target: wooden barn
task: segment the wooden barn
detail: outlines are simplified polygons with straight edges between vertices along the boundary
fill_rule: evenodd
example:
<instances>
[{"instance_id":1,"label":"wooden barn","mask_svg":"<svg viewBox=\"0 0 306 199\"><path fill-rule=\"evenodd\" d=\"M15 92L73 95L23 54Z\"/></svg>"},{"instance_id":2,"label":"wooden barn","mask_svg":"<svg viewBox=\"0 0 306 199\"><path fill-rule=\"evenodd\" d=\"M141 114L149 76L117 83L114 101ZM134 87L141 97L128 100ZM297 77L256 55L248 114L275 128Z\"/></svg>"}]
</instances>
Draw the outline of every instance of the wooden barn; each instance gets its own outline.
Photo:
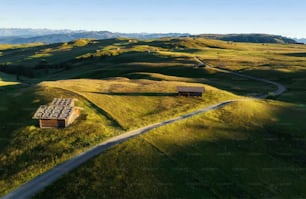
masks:
<instances>
[{"instance_id":1,"label":"wooden barn","mask_svg":"<svg viewBox=\"0 0 306 199\"><path fill-rule=\"evenodd\" d=\"M189 87L185 86L179 86L177 87L178 95L181 96L197 96L201 97L202 96L204 91L204 87L193 87L187 86Z\"/></svg>"},{"instance_id":2,"label":"wooden barn","mask_svg":"<svg viewBox=\"0 0 306 199\"><path fill-rule=\"evenodd\" d=\"M54 98L50 105L43 105L38 108L33 117L33 119L38 119L39 121L40 128L63 128L68 126L74 122L76 118L80 115L80 111L81 110L76 107L74 107L74 101L76 100L69 98Z\"/></svg>"}]
</instances>

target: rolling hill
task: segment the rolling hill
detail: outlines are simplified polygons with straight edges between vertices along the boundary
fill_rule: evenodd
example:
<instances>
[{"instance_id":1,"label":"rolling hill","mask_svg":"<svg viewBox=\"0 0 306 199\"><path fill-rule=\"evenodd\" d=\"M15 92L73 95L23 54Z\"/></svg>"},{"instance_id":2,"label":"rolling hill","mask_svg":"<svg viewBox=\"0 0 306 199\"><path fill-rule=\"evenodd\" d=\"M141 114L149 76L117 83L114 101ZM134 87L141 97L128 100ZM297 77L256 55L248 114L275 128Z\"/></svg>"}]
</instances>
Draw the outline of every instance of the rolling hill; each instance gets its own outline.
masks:
<instances>
[{"instance_id":1,"label":"rolling hill","mask_svg":"<svg viewBox=\"0 0 306 199\"><path fill-rule=\"evenodd\" d=\"M198 36L201 37L203 37L211 39L216 39L225 41L238 42L260 43L271 43L290 44L294 44L297 42L293 39L289 38L278 35L260 34L215 34L202 34Z\"/></svg>"},{"instance_id":2,"label":"rolling hill","mask_svg":"<svg viewBox=\"0 0 306 199\"><path fill-rule=\"evenodd\" d=\"M306 113L306 70L305 45L289 44L277 44L237 43L194 37L181 38L141 39L113 38L104 40L86 39L78 39L70 42L51 44L0 45L0 152L0 196L6 194L34 177L97 144L127 131L193 111L224 100L233 99L246 99L274 91L274 86L210 69L205 66L221 68L282 83L288 89L284 94L265 100L240 101L219 109L160 128L114 147L79 167L40 193L34 198L120 198L198 198L203 197L264 198L302 198L306 196L305 187L305 138L306 126L304 120ZM82 115L71 127L63 129L39 129L32 116L38 106L49 102L55 97L73 97L78 99L77 106L82 107ZM176 89L177 85L204 86L206 91L202 97L194 98L176 97ZM196 57L206 62L206 66L201 65Z\"/></svg>"}]
</instances>

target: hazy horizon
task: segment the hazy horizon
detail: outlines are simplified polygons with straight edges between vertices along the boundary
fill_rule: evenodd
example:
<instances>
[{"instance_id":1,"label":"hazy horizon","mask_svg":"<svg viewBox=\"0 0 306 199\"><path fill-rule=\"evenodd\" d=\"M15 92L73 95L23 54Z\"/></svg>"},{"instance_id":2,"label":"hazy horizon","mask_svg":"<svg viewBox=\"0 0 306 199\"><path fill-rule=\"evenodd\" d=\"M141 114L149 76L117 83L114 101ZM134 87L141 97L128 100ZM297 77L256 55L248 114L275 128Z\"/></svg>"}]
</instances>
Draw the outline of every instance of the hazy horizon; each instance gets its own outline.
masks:
<instances>
[{"instance_id":1,"label":"hazy horizon","mask_svg":"<svg viewBox=\"0 0 306 199\"><path fill-rule=\"evenodd\" d=\"M136 0L122 1L124 0L89 0L85 1L81 0L75 0L74 2L57 0L46 2L35 0L22 1L18 0L12 0L5 2L0 1L1 2L0 13L1 28L22 28L45 29L59 30L63 29L74 30L99 31L106 31L126 33L179 33L202 34L238 34L259 33L279 35L295 38L306 38L306 27L301 25L306 19L306 15L304 11L306 8L306 2L302 0L256 0L250 1L234 0L230 1L222 0L209 1L187 0L175 0L147 2Z\"/></svg>"},{"instance_id":2,"label":"hazy horizon","mask_svg":"<svg viewBox=\"0 0 306 199\"><path fill-rule=\"evenodd\" d=\"M19 27L4 28L0 27L0 29L17 29L24 30L28 29L35 30L40 30L58 31L80 32L92 32L90 31L97 32L109 32L113 33L132 34L173 34L171 33L176 34L176 33L181 34L199 35L202 34L210 34L214 35L214 34L218 35L222 35L233 34L233 35L238 34L262 34L273 35L277 35L294 39L306 39L306 37L292 37L284 35L275 34L271 34L262 32L257 32L241 33L237 32L223 33L210 33L210 32L194 34L187 32L114 32L107 30L94 30L78 29L72 30L74 29L59 29L41 28L17 28Z\"/></svg>"}]
</instances>

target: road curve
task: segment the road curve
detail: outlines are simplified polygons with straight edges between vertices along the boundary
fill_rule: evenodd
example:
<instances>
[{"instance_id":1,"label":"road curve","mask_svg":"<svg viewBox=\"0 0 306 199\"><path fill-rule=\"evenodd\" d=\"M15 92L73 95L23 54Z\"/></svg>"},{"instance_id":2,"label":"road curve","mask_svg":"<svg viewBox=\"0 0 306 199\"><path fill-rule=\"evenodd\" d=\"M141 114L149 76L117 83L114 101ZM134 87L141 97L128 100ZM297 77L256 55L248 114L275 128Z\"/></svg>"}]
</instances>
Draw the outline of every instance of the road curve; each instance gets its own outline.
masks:
<instances>
[{"instance_id":1,"label":"road curve","mask_svg":"<svg viewBox=\"0 0 306 199\"><path fill-rule=\"evenodd\" d=\"M231 71L221 68L209 66L199 57L197 56L194 58L202 65L206 67L204 68L207 68L221 72L231 74L237 76L243 77L249 79L266 83L275 86L277 89L274 91L264 95L255 97L255 98L264 99L268 97L271 97L280 95L286 91L286 87L281 84L276 82L261 78L255 77L249 75L243 74L236 72Z\"/></svg>"},{"instance_id":2,"label":"road curve","mask_svg":"<svg viewBox=\"0 0 306 199\"><path fill-rule=\"evenodd\" d=\"M135 130L127 132L118 136L112 138L76 156L71 159L64 162L35 178L24 184L18 188L14 191L1 198L3 199L25 199L30 198L65 174L106 150L115 145L123 142L138 135L145 133L153 129L181 120L212 110L220 108L228 104L238 101L243 101L241 100L229 100L213 105L209 106L193 112L161 122L157 123Z\"/></svg>"},{"instance_id":3,"label":"road curve","mask_svg":"<svg viewBox=\"0 0 306 199\"><path fill-rule=\"evenodd\" d=\"M286 88L281 84L279 84L279 83L264 79L251 76L235 72L229 71L224 69L213 67L206 67L210 69L211 69L225 73L226 73L238 76L243 77L254 80L263 82L265 83L274 85L277 89L274 91L267 94L265 94L261 96L255 97L257 98L264 99L268 97L271 97L279 95L286 91Z\"/></svg>"},{"instance_id":4,"label":"road curve","mask_svg":"<svg viewBox=\"0 0 306 199\"><path fill-rule=\"evenodd\" d=\"M185 119L208 111L217 109L231 103L241 101L245 101L245 99L239 99L235 100L230 100L221 102L217 104L206 107L190 113L161 122L157 123L135 130L127 132L118 136L112 138L100 144L95 146L55 167L35 178L22 185L17 189L2 197L1 199L25 199L30 198L46 187L54 182L62 176L77 167L96 156L113 146L117 144L121 143L138 135L145 133L153 129ZM283 85L269 80L254 77L230 71L223 69L212 67L208 68L222 72L231 74L271 84L277 87L275 91L265 95L257 97L261 99L282 94L286 89Z\"/></svg>"}]
</instances>

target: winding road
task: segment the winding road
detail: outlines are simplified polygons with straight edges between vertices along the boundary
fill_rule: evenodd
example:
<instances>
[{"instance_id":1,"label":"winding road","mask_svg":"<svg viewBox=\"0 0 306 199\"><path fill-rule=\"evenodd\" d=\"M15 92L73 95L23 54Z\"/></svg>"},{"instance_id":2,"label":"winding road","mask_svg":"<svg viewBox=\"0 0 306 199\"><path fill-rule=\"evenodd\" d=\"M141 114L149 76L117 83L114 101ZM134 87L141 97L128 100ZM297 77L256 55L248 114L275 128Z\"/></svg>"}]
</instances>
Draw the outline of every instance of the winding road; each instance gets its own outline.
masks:
<instances>
[{"instance_id":1,"label":"winding road","mask_svg":"<svg viewBox=\"0 0 306 199\"><path fill-rule=\"evenodd\" d=\"M280 95L287 90L286 89L282 84L276 82L261 78L255 77L248 75L243 74L216 67L207 66L204 61L199 57L198 56L194 58L203 65L206 65L205 68L207 68L221 72L234 75L237 76L242 77L253 80L262 82L273 85L274 86L277 88L276 90L267 94L261 96L255 97L259 99L264 99L271 96L276 96Z\"/></svg>"},{"instance_id":2,"label":"winding road","mask_svg":"<svg viewBox=\"0 0 306 199\"><path fill-rule=\"evenodd\" d=\"M76 156L53 168L37 177L22 185L18 188L10 193L2 197L2 199L25 199L30 198L46 187L54 182L65 174L108 149L113 146L123 142L136 136L147 132L153 129L173 123L177 121L192 117L192 116L207 112L208 111L217 109L234 102L247 100L249 99L238 99L236 100L232 100L224 101L220 103L200 109L191 113L185 114L181 116L177 117L161 122L157 123L135 130L127 132L118 136L112 138L98 145L93 147L86 151ZM232 74L238 76L274 85L277 89L275 91L268 94L257 97L257 98L262 99L266 98L269 96L276 96L282 94L286 89L284 86L278 83L268 80L238 73L230 71L223 69L212 67L208 67L211 69L226 73ZM203 63L198 57L196 57L199 61Z\"/></svg>"}]
</instances>

